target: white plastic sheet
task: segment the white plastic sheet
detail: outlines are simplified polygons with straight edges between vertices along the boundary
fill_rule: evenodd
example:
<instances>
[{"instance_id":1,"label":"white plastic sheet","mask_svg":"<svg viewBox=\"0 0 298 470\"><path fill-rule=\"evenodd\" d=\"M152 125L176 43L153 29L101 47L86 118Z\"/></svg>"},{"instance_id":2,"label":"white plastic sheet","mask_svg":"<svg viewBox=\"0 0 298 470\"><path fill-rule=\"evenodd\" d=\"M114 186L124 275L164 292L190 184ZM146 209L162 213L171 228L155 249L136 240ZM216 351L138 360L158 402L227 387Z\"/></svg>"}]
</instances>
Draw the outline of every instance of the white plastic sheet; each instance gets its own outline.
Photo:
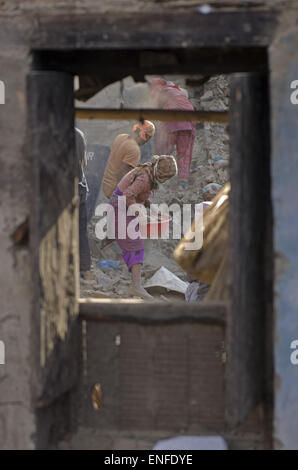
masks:
<instances>
[{"instance_id":1,"label":"white plastic sheet","mask_svg":"<svg viewBox=\"0 0 298 470\"><path fill-rule=\"evenodd\" d=\"M177 292L184 294L187 288L189 283L183 281L178 277L171 272L169 270L162 266L144 285L145 288L156 287L163 287L169 290Z\"/></svg>"}]
</instances>

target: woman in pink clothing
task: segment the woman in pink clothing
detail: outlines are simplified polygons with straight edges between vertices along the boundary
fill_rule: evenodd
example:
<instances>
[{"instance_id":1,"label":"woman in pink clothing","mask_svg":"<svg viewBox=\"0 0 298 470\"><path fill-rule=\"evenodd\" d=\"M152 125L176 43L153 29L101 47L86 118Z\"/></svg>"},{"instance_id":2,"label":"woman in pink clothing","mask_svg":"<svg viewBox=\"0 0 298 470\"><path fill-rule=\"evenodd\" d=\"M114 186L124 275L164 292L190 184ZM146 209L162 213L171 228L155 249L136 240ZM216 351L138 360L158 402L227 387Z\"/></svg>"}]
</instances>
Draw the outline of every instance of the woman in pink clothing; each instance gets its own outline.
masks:
<instances>
[{"instance_id":1,"label":"woman in pink clothing","mask_svg":"<svg viewBox=\"0 0 298 470\"><path fill-rule=\"evenodd\" d=\"M185 189L188 183L195 135L196 123L184 121L186 122L164 122L158 128L156 140L156 153L168 154L172 153L175 146L177 150L178 178L178 185ZM179 87L174 84L168 84L166 80L161 78L156 78L149 81L149 87L150 95L154 105L161 109L174 110L194 111L194 107Z\"/></svg>"},{"instance_id":2,"label":"woman in pink clothing","mask_svg":"<svg viewBox=\"0 0 298 470\"><path fill-rule=\"evenodd\" d=\"M133 204L141 204L146 207L150 207L150 203L149 198L153 190L157 189L159 183L163 183L177 174L177 165L173 156L164 155L160 156L154 156L151 162L142 164L129 172L122 178L109 201L110 205L114 208L115 220L115 237L119 246L122 250L123 259L131 272L132 278L132 282L129 293L147 299L152 298L141 285L141 265L143 264L144 252L144 241L138 234L138 238L134 239L130 238L127 232L127 228L130 222L136 218L136 215L132 216L127 215L127 209ZM119 203L119 196L126 196L126 207L122 209ZM125 229L118 226L118 212L123 210L120 218L125 224ZM119 232L124 232L125 238L120 238L124 234Z\"/></svg>"}]
</instances>

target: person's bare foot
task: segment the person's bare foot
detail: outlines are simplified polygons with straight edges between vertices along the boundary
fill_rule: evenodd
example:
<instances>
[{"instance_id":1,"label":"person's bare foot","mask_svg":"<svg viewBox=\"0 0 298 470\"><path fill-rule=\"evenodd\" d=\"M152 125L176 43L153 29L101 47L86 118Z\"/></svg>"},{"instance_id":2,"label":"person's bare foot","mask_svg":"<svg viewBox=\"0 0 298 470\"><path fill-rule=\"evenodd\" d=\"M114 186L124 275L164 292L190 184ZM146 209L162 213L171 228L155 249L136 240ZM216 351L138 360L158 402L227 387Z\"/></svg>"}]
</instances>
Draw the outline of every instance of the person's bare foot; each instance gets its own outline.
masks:
<instances>
[{"instance_id":1,"label":"person's bare foot","mask_svg":"<svg viewBox=\"0 0 298 470\"><path fill-rule=\"evenodd\" d=\"M94 273L90 270L82 272L81 273L81 278L87 281L88 280L93 280L91 281L96 280L95 277Z\"/></svg>"},{"instance_id":2,"label":"person's bare foot","mask_svg":"<svg viewBox=\"0 0 298 470\"><path fill-rule=\"evenodd\" d=\"M140 297L145 300L152 300L154 299L142 286L138 287L131 285L128 292L129 295L134 296Z\"/></svg>"}]
</instances>

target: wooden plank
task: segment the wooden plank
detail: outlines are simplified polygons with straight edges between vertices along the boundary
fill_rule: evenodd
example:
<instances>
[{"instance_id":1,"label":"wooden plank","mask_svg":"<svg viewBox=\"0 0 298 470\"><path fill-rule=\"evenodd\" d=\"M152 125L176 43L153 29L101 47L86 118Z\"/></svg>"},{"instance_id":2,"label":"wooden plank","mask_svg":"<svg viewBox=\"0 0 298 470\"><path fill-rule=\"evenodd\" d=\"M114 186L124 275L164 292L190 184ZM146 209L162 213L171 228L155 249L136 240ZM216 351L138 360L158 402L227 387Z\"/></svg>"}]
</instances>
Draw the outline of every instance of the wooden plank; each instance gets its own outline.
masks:
<instances>
[{"instance_id":1,"label":"wooden plank","mask_svg":"<svg viewBox=\"0 0 298 470\"><path fill-rule=\"evenodd\" d=\"M76 108L76 112L75 115L77 119L90 119L119 120L135 120L142 121L145 119L170 122L183 121L214 122L223 123L228 123L228 113L224 111L187 111L144 109L107 109L85 108Z\"/></svg>"},{"instance_id":2,"label":"wooden plank","mask_svg":"<svg viewBox=\"0 0 298 470\"><path fill-rule=\"evenodd\" d=\"M224 328L219 325L202 324L198 323L168 324L163 327L157 325L128 324L120 321L111 323L95 323L87 322L86 335L86 379L79 384L80 394L74 405L79 413L80 426L92 428L95 432L99 429L116 432L122 430L128 434L135 430L149 433L159 430L165 435L169 432L207 435L224 430L224 367L223 358ZM99 383L102 390L102 406L97 413L91 406L91 391L95 383Z\"/></svg>"},{"instance_id":3,"label":"wooden plank","mask_svg":"<svg viewBox=\"0 0 298 470\"><path fill-rule=\"evenodd\" d=\"M77 191L75 183L76 167L76 159L74 146L73 78L63 73L47 72L31 72L28 76L28 128L29 132L28 147L32 161L33 186L32 195L32 211L30 215L30 242L34 259L34 274L36 289L36 304L34 314L35 319L34 328L36 336L35 350L36 354L36 375L34 379L34 405L40 407L49 405L73 386L78 372L74 358L78 345L78 329L76 320L78 312L77 298L78 278L78 210Z\"/></svg>"},{"instance_id":4,"label":"wooden plank","mask_svg":"<svg viewBox=\"0 0 298 470\"><path fill-rule=\"evenodd\" d=\"M118 49L157 49L202 47L249 46L269 46L277 26L278 11L238 11L212 12L207 15L201 14L195 6L187 10L150 12L140 11L132 13L124 12L109 15L98 13L86 12L64 14L60 12L40 16L38 22L33 22L29 41L32 49Z\"/></svg>"},{"instance_id":5,"label":"wooden plank","mask_svg":"<svg viewBox=\"0 0 298 470\"><path fill-rule=\"evenodd\" d=\"M121 51L117 50L52 50L34 51L34 69L43 69L59 70L76 75L94 75L100 78L104 86L111 81L116 81L132 74L136 81L145 81L145 75L183 74L188 75L196 74L212 75L218 73L248 72L253 71L265 72L267 68L267 53L265 47L232 47L226 46L217 48L207 47L197 48L158 50L151 51L122 49Z\"/></svg>"},{"instance_id":6,"label":"wooden plank","mask_svg":"<svg viewBox=\"0 0 298 470\"><path fill-rule=\"evenodd\" d=\"M104 299L100 300L80 299L79 303L80 319L95 322L117 322L134 323L146 325L163 325L168 324L191 323L211 324L224 326L225 322L226 304L214 302L204 303L194 303L178 302L174 303L158 302L145 302L136 299L108 300Z\"/></svg>"},{"instance_id":7,"label":"wooden plank","mask_svg":"<svg viewBox=\"0 0 298 470\"><path fill-rule=\"evenodd\" d=\"M60 72L31 72L28 78L28 92L31 98L28 118L32 136L30 151L35 158L34 165L36 190L38 194L36 201L38 214L39 235L41 239L57 221L59 216L74 196L74 182L76 166L74 151L74 121L73 98L73 81L71 76Z\"/></svg>"},{"instance_id":8,"label":"wooden plank","mask_svg":"<svg viewBox=\"0 0 298 470\"><path fill-rule=\"evenodd\" d=\"M231 310L228 321L227 336L228 355L226 385L227 397L226 414L229 425L236 426L260 403L264 396L266 366L266 302L268 298L268 274L266 264L269 260L267 246L269 238L268 215L270 205L269 138L269 118L267 77L259 74L240 74L232 77L231 86L230 124L231 180L230 243L231 260L233 260L232 271L232 297Z\"/></svg>"}]
</instances>

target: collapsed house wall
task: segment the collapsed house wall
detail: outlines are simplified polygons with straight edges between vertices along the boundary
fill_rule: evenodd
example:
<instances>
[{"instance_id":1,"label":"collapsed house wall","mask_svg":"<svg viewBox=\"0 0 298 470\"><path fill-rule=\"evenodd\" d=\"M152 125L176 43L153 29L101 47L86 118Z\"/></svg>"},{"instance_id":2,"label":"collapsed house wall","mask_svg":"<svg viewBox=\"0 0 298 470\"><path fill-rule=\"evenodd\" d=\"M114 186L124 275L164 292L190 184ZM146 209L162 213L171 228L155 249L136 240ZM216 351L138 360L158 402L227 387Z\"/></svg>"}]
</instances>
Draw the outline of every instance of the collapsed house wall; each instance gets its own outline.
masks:
<instances>
[{"instance_id":1,"label":"collapsed house wall","mask_svg":"<svg viewBox=\"0 0 298 470\"><path fill-rule=\"evenodd\" d=\"M30 152L26 152L26 74L29 68L27 49L12 47L7 43L0 27L0 61L1 79L5 85L5 104L0 106L0 117L1 139L0 144L1 178L0 244L1 268L0 272L1 296L0 323L0 339L5 345L5 364L0 366L0 441L1 449L34 449L35 418L31 400L31 379L34 368L34 347L32 333L33 306L36 301L32 273L32 258L29 245L29 232L28 218L30 213L33 193L31 173L32 163Z\"/></svg>"},{"instance_id":2,"label":"collapsed house wall","mask_svg":"<svg viewBox=\"0 0 298 470\"><path fill-rule=\"evenodd\" d=\"M297 134L298 118L297 107L291 98L292 92L291 83L298 79L297 26L296 24L276 38L270 49L270 64L272 72L270 77L271 93L271 106L272 132L271 136L272 154L271 163L275 261L274 262L274 330L272 339L274 347L274 429L275 449L297 450L298 418L297 395L298 367L291 354L297 354L297 347L292 343L298 339L298 323L297 310L298 306L297 287L298 277L297 220L297 207L298 195L297 174L298 170L297 159Z\"/></svg>"}]
</instances>

